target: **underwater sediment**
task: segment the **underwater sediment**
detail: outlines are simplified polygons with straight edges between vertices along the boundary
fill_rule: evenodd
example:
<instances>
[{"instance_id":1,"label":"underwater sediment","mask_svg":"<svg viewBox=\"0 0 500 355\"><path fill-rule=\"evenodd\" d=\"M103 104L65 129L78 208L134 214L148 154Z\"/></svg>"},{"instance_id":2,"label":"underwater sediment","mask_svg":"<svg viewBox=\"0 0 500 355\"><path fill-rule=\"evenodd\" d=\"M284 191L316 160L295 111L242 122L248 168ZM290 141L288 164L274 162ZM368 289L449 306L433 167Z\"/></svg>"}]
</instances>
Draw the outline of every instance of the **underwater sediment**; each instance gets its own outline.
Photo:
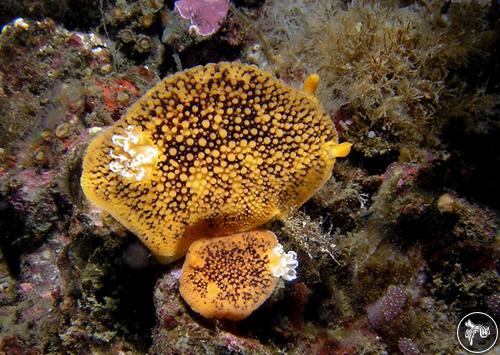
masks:
<instances>
[{"instance_id":1,"label":"underwater sediment","mask_svg":"<svg viewBox=\"0 0 500 355\"><path fill-rule=\"evenodd\" d=\"M480 311L498 319L500 312L498 220L500 175L494 167L499 165L499 51L500 9L497 1L353 1L301 0L234 1L180 0L120 1L111 2L9 2L3 5L0 53L0 351L7 353L99 353L236 354L454 353L462 351L455 335L457 324L467 313ZM140 227L132 231L87 199L81 186L82 162L90 142L127 115L127 110L163 78L199 65L235 61L253 65L298 91L312 92L335 131L324 136L353 144L349 156L338 160L321 188L289 187L278 196L287 201L302 188L313 196L299 208L289 205L291 214L258 223L273 234L268 247L296 252L295 280L272 279L267 269L260 271L273 288L247 318L239 321L208 319L191 309L186 293L178 292L184 259L162 265L138 239ZM227 167L242 154L256 153L247 170L254 173L249 179L262 189L255 197L250 190L223 206L242 207L237 202L274 196L281 175L260 168L258 146L233 154L229 138L208 164L224 153L229 163L218 165L216 179L237 182L240 175ZM232 124L231 134L256 127L255 136L273 127L237 120L236 107L224 106L224 115L209 118L206 126ZM269 134L263 154L285 154L294 169L314 165L310 160L297 159ZM230 270L237 262L206 269L221 286L254 269ZM151 129L145 122L140 131L115 132L114 156L134 157L121 141ZM116 171L138 173L137 166L150 169L162 155L152 155L150 160L140 158L140 165L112 165ZM199 168L200 180L191 185L201 195L212 177ZM191 271L198 267L196 255L205 255L200 243L191 250ZM313 137L308 144L293 152L298 156L315 153ZM313 123L291 122L289 130L305 132ZM294 102L288 89L280 92L280 107ZM319 87L302 86L312 74L319 74ZM163 137L151 137L134 143L139 150ZM178 141L173 155L187 157L194 152L182 152ZM233 244L248 251L252 243L247 241ZM176 196L196 196L183 190L179 184ZM272 254L258 247L260 260ZM204 149L218 137L200 142ZM234 251L235 260L246 253ZM222 255L229 255L224 242ZM284 165L276 160L268 165Z\"/></svg>"}]
</instances>

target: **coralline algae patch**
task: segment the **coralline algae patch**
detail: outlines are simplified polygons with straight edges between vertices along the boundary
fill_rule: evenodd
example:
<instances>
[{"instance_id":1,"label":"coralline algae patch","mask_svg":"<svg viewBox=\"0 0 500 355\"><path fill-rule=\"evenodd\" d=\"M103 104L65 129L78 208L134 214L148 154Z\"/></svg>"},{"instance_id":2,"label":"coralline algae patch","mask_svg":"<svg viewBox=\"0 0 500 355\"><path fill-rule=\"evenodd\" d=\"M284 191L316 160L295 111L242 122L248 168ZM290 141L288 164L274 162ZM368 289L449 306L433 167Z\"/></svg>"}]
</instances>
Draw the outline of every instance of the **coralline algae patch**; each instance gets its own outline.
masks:
<instances>
[{"instance_id":1,"label":"coralline algae patch","mask_svg":"<svg viewBox=\"0 0 500 355\"><path fill-rule=\"evenodd\" d=\"M220 27L229 10L229 3L225 0L180 0L175 2L175 6L181 17L190 21L189 31L194 31L201 36L208 36L216 32Z\"/></svg>"},{"instance_id":2,"label":"coralline algae patch","mask_svg":"<svg viewBox=\"0 0 500 355\"><path fill-rule=\"evenodd\" d=\"M335 130L329 117L312 94L317 84L315 76L305 84L305 92L293 89L258 68L238 63L219 63L190 69L168 77L159 83L129 109L126 115L91 143L84 158L81 182L85 195L95 204L109 213L138 236L153 253L165 262L183 256L192 242L200 238L223 236L256 228L274 217L285 217L290 210L301 205L330 177L336 156L346 156L350 147L348 143L338 144Z\"/></svg>"}]
</instances>

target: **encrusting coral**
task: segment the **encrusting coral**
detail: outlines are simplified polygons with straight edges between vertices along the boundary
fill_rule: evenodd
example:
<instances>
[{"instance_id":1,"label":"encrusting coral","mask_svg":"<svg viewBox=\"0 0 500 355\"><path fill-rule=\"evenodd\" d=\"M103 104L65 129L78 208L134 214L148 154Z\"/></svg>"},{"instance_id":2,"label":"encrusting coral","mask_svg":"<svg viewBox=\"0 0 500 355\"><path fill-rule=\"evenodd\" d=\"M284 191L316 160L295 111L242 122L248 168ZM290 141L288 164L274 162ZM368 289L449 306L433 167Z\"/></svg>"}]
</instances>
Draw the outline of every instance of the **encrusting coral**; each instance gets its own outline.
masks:
<instances>
[{"instance_id":1,"label":"encrusting coral","mask_svg":"<svg viewBox=\"0 0 500 355\"><path fill-rule=\"evenodd\" d=\"M295 268L298 264L294 252L283 253L283 249L272 232L264 230L256 230L224 237L197 240L190 247L186 257L180 281L180 291L182 296L191 307L195 311L207 318L223 318L233 320L240 320L246 318L266 300L275 288L277 278L282 277L286 280L296 279Z\"/></svg>"},{"instance_id":2,"label":"encrusting coral","mask_svg":"<svg viewBox=\"0 0 500 355\"><path fill-rule=\"evenodd\" d=\"M85 194L91 202L108 212L139 237L160 261L166 262L182 257L191 245L181 280L181 293L194 310L209 318L243 319L264 302L273 290L278 276L290 281L295 278L296 256L294 252L285 253L271 232L254 231L243 234L234 234L251 230L276 217L281 218L303 203L330 177L336 157L344 157L350 152L351 143L339 144L333 123L313 95L320 77L312 74L304 83L304 92L291 88L255 67L237 63L219 63L191 69L164 79L133 106L121 120L100 135L90 144L84 157L81 184Z\"/></svg>"},{"instance_id":3,"label":"encrusting coral","mask_svg":"<svg viewBox=\"0 0 500 355\"><path fill-rule=\"evenodd\" d=\"M350 148L348 143L338 144L334 126L312 94L318 79L306 83L306 92L293 89L253 66L236 63L221 63L194 68L169 77L159 83L131 108L125 116L91 143L84 158L81 184L84 192L91 202L105 210L138 236L155 255L166 261L182 257L191 243L198 238L227 235L253 229L275 217L284 217L294 208L304 203L330 176L336 156L346 156Z\"/></svg>"}]
</instances>

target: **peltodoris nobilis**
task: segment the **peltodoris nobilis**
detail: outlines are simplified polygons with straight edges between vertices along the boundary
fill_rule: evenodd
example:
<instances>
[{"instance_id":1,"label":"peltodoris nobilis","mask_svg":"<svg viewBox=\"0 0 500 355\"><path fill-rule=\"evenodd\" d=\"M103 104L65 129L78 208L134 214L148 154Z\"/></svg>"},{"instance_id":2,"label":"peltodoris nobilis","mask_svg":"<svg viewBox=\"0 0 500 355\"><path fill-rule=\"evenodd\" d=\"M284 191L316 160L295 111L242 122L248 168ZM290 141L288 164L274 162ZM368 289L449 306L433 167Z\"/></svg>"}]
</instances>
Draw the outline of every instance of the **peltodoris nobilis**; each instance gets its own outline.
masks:
<instances>
[{"instance_id":1,"label":"peltodoris nobilis","mask_svg":"<svg viewBox=\"0 0 500 355\"><path fill-rule=\"evenodd\" d=\"M288 280L295 279L295 269L297 265L296 254L292 252L284 253L274 234L265 230L256 230L232 235L228 237L222 237L196 240L190 247L185 260L180 280L180 291L182 296L191 307L195 311L207 318L221 318L233 320L240 320L245 318L261 305L273 291L276 285L277 278L282 277Z\"/></svg>"},{"instance_id":2,"label":"peltodoris nobilis","mask_svg":"<svg viewBox=\"0 0 500 355\"><path fill-rule=\"evenodd\" d=\"M312 94L317 84L317 76L312 76L305 82L304 91L294 89L254 66L237 63L220 63L196 67L165 78L138 100L121 119L91 142L84 157L81 185L87 198L98 207L106 211L139 237L146 246L160 259L167 261L182 257L194 240L204 237L222 236L253 229L276 217L283 217L306 201L330 176L336 157L348 155L349 143L338 144L337 135L331 120Z\"/></svg>"},{"instance_id":3,"label":"peltodoris nobilis","mask_svg":"<svg viewBox=\"0 0 500 355\"><path fill-rule=\"evenodd\" d=\"M219 63L190 69L165 78L133 105L121 119L91 142L84 157L81 183L84 193L91 202L109 213L140 238L160 261L166 262L182 257L189 250L181 277L181 294L193 309L206 317L225 318L236 320L244 318L263 303L274 288L278 277L290 280L295 279L296 255L292 252L285 253L273 233L254 229L275 217L282 218L305 202L330 176L336 158L346 156L352 146L348 143L339 143L331 120L313 95L320 77L312 75L306 79L303 90L294 89L254 66L237 63Z\"/></svg>"}]
</instances>

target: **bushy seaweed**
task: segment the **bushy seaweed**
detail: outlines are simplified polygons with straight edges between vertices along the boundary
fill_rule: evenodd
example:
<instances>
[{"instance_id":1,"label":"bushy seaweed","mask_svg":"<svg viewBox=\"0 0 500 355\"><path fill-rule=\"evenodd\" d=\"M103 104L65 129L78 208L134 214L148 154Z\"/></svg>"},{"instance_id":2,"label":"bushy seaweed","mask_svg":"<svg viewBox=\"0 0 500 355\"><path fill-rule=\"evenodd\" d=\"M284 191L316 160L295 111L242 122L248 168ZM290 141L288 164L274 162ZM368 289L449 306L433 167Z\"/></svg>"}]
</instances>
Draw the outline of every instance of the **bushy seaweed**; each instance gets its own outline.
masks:
<instances>
[{"instance_id":1,"label":"bushy seaweed","mask_svg":"<svg viewBox=\"0 0 500 355\"><path fill-rule=\"evenodd\" d=\"M343 132L343 138L349 140L366 156L377 155L409 145L439 146L442 127L453 117L465 120L468 126L484 131L491 125L495 107L500 98L485 91L485 83L468 84L463 75L458 80L455 74L479 65L477 59L480 55L487 59L486 47L491 44L492 34L485 19L488 6L475 2L458 2L442 8L443 2L419 2L403 7L396 1L354 1L347 4L342 1L319 0L305 1L301 0L279 1L274 0L267 3L261 24L276 53L277 70L284 79L301 80L304 73L318 72L322 80L318 94L320 99Z\"/></svg>"}]
</instances>

